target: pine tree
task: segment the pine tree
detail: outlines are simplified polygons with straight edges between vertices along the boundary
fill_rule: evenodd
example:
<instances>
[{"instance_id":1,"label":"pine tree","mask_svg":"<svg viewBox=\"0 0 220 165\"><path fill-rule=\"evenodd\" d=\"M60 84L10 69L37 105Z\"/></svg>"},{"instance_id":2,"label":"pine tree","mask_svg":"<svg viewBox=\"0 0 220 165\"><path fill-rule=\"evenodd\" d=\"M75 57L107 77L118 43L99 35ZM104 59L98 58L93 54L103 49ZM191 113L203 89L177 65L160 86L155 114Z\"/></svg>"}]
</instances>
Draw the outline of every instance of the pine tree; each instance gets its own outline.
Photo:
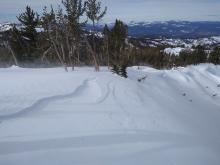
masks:
<instances>
[{"instance_id":1,"label":"pine tree","mask_svg":"<svg viewBox=\"0 0 220 165\"><path fill-rule=\"evenodd\" d=\"M53 31L54 24L56 23L55 16L56 18L55 13L53 8L51 5L51 8L49 12L47 11L47 7L45 6L43 10L43 14L41 18L41 24L44 29L49 36L49 33L52 29Z\"/></svg>"},{"instance_id":2,"label":"pine tree","mask_svg":"<svg viewBox=\"0 0 220 165\"><path fill-rule=\"evenodd\" d=\"M108 35L110 31L109 28L107 24L106 23L103 29L103 33L105 36L109 36Z\"/></svg>"},{"instance_id":3,"label":"pine tree","mask_svg":"<svg viewBox=\"0 0 220 165\"><path fill-rule=\"evenodd\" d=\"M25 12L21 13L17 18L20 23L21 23L22 27L20 31L21 35L23 51L24 49L25 51L23 55L25 61L28 62L32 62L39 58L40 57L42 52L39 51L38 38L38 34L36 30L36 28L39 24L40 23L39 19L39 15L30 8L32 7L27 6Z\"/></svg>"},{"instance_id":4,"label":"pine tree","mask_svg":"<svg viewBox=\"0 0 220 165\"><path fill-rule=\"evenodd\" d=\"M209 62L210 62L216 65L219 64L220 64L220 48L218 47L216 47L211 53L209 57Z\"/></svg>"},{"instance_id":5,"label":"pine tree","mask_svg":"<svg viewBox=\"0 0 220 165\"><path fill-rule=\"evenodd\" d=\"M119 76L120 72L120 69L118 65L114 64L113 63L112 70L111 68L112 73L118 74Z\"/></svg>"},{"instance_id":6,"label":"pine tree","mask_svg":"<svg viewBox=\"0 0 220 165\"><path fill-rule=\"evenodd\" d=\"M127 25L125 25L122 21L118 20L117 19L114 26L109 33L109 48L111 51L111 60L110 58L111 64L115 64L120 66L127 65L128 63L128 52L126 52L126 47L127 29Z\"/></svg>"},{"instance_id":7,"label":"pine tree","mask_svg":"<svg viewBox=\"0 0 220 165\"><path fill-rule=\"evenodd\" d=\"M129 77L127 75L127 65L124 64L120 66L119 71L119 75L125 78Z\"/></svg>"},{"instance_id":8,"label":"pine tree","mask_svg":"<svg viewBox=\"0 0 220 165\"><path fill-rule=\"evenodd\" d=\"M113 64L111 71L111 72L116 74L122 77L127 78L128 77L127 74L127 65L121 65Z\"/></svg>"},{"instance_id":9,"label":"pine tree","mask_svg":"<svg viewBox=\"0 0 220 165\"><path fill-rule=\"evenodd\" d=\"M20 23L21 23L23 27L22 30L22 34L27 40L31 45L32 46L36 46L37 37L37 33L36 28L39 24L39 15L32 10L30 6L27 6L25 12L20 14L17 18Z\"/></svg>"},{"instance_id":10,"label":"pine tree","mask_svg":"<svg viewBox=\"0 0 220 165\"><path fill-rule=\"evenodd\" d=\"M191 61L189 62L195 65L202 63L205 63L207 60L207 55L204 49L204 47L203 47L199 45L200 46L197 46L195 50L193 52L191 56Z\"/></svg>"},{"instance_id":11,"label":"pine tree","mask_svg":"<svg viewBox=\"0 0 220 165\"><path fill-rule=\"evenodd\" d=\"M121 57L121 55L122 55L125 48L125 41L127 37L127 34L128 28L122 21L118 20L116 20L115 24L111 31L111 48L114 52L115 55L114 60L116 61L120 61Z\"/></svg>"}]
</instances>

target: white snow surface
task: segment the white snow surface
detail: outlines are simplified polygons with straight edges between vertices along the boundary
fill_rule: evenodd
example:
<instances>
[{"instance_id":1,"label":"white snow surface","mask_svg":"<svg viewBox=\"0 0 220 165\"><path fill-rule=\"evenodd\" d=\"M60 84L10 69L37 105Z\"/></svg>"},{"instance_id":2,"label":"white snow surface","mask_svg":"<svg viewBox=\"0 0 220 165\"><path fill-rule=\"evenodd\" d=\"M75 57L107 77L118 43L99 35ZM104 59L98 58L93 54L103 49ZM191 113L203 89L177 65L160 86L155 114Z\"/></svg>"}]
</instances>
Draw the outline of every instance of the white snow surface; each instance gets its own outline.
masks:
<instances>
[{"instance_id":1,"label":"white snow surface","mask_svg":"<svg viewBox=\"0 0 220 165\"><path fill-rule=\"evenodd\" d=\"M171 70L158 70L148 67L132 67L127 70L129 78L125 79L111 73L104 67L101 72L94 72L92 68L78 68L73 72L66 72L61 68L39 69L27 69L15 67L0 70L0 165L7 165L122 165L220 165L220 66L203 64L198 66L190 66L186 68L178 68Z\"/></svg>"},{"instance_id":2,"label":"white snow surface","mask_svg":"<svg viewBox=\"0 0 220 165\"><path fill-rule=\"evenodd\" d=\"M179 54L186 48L177 47L175 48L165 48L164 51L166 54L172 55L179 56Z\"/></svg>"},{"instance_id":3,"label":"white snow surface","mask_svg":"<svg viewBox=\"0 0 220 165\"><path fill-rule=\"evenodd\" d=\"M12 29L12 25L9 23L0 23L0 32L10 31L8 30Z\"/></svg>"}]
</instances>

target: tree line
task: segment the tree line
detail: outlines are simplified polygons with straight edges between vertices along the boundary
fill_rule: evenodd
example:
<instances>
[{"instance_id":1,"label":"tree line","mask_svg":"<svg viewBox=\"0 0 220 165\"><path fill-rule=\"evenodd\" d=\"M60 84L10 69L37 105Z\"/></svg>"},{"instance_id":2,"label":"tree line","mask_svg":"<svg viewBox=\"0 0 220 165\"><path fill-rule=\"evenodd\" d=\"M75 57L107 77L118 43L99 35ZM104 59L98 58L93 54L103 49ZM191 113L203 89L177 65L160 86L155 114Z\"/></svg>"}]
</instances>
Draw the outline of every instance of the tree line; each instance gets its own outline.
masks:
<instances>
[{"instance_id":1,"label":"tree line","mask_svg":"<svg viewBox=\"0 0 220 165\"><path fill-rule=\"evenodd\" d=\"M29 6L27 6L24 12L20 14L17 18L21 25L19 28L14 25L11 30L3 34L3 45L7 50L0 48L7 56L1 56L0 61L10 61L10 63L20 66L30 65L31 64L48 66L61 64L67 72L69 67L71 67L73 71L75 66L86 65L94 65L96 71L100 71L100 65L111 67L114 72L123 76L126 77L126 67L132 65L149 65L159 69L164 68L170 68L174 66L183 66L191 64L196 64L208 62L216 64L220 64L220 49L217 47L210 53L205 52L204 48L200 46L196 47L193 51L182 51L179 56L173 56L164 53L160 47L154 48L140 46L137 40L128 37L128 26L120 20L116 20L113 27L104 26L101 37L96 26L105 15L107 11L107 7L102 8L101 2L94 0L63 0L61 4L55 8L52 6L43 8L41 16ZM92 24L91 32L86 29L86 25L89 20Z\"/></svg>"},{"instance_id":2,"label":"tree line","mask_svg":"<svg viewBox=\"0 0 220 165\"><path fill-rule=\"evenodd\" d=\"M53 6L48 7L44 7L42 17L29 6L26 7L25 12L21 13L17 18L21 25L21 29L14 26L9 32L5 34L5 40L4 44L11 54L14 64L19 65L23 65L33 63L48 64L61 64L67 72L70 65L73 71L75 65L94 65L97 72L99 69L100 65L108 65L109 67L113 65L125 65L127 59L124 57L126 49L127 27L122 21L116 20L115 24L111 29L106 25L104 28L102 37L98 36L96 26L105 15L107 11L107 6L102 10L101 2L94 0L89 0L85 1L79 0L62 0L62 6L58 6L56 11ZM85 26L88 21L92 21L92 30L90 31L86 30Z\"/></svg>"}]
</instances>

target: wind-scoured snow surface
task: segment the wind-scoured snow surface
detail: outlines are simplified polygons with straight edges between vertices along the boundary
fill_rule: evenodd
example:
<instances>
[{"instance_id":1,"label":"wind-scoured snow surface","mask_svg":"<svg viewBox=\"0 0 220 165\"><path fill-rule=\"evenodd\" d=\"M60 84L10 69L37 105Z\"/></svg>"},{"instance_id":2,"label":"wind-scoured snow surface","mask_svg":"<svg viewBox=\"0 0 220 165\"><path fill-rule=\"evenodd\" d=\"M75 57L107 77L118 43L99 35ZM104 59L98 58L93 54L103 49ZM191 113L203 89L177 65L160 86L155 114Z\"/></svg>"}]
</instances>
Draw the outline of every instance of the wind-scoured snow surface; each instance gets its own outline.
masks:
<instances>
[{"instance_id":1,"label":"wind-scoured snow surface","mask_svg":"<svg viewBox=\"0 0 220 165\"><path fill-rule=\"evenodd\" d=\"M209 165L220 165L220 66L203 64L198 66L190 66L186 68L178 68L174 70L157 70L147 67L133 67L128 69L128 79L121 78L109 72L106 68L102 68L102 72L97 73L91 68L78 68L73 72L64 72L62 68L44 69L26 69L15 67L0 70L0 165L7 165L107 165Z\"/></svg>"}]
</instances>

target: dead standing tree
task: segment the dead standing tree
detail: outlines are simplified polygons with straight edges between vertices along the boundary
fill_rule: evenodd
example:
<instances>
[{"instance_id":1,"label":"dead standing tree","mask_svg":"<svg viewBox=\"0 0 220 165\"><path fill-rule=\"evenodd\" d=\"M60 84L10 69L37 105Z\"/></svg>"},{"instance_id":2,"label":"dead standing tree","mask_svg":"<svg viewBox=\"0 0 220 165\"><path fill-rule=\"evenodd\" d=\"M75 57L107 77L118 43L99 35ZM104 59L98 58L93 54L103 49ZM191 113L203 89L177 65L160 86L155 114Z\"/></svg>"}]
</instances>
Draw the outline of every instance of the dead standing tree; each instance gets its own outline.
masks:
<instances>
[{"instance_id":1,"label":"dead standing tree","mask_svg":"<svg viewBox=\"0 0 220 165\"><path fill-rule=\"evenodd\" d=\"M64 0L62 2L65 8L66 12L66 16L67 20L66 29L67 34L66 37L66 41L69 59L70 63L71 61L72 70L74 70L74 66L76 58L76 54L78 57L78 62L79 60L79 53L81 38L82 30L82 26L83 26L85 22L80 22L80 19L83 15L85 11L85 3L82 2L82 0Z\"/></svg>"},{"instance_id":2,"label":"dead standing tree","mask_svg":"<svg viewBox=\"0 0 220 165\"><path fill-rule=\"evenodd\" d=\"M14 51L13 50L9 42L7 41L6 41L2 44L6 47L4 48L7 48L11 54L15 65L18 66L19 66L17 58Z\"/></svg>"},{"instance_id":3,"label":"dead standing tree","mask_svg":"<svg viewBox=\"0 0 220 165\"><path fill-rule=\"evenodd\" d=\"M78 62L79 60L79 49L81 40L82 28L83 23L80 22L80 17L84 14L85 10L85 4L82 3L82 0L63 0L62 3L64 7L65 11L65 14L60 6L59 8L58 6L58 10L56 14L55 15L52 7L50 8L52 8L50 13L45 12L44 23L46 27L49 40L51 46L46 50L51 50L49 49L52 48L56 54L59 60L64 67L66 71L68 71L67 66L70 65L74 71L74 67L76 58L76 53L78 56ZM44 52L49 53L49 51Z\"/></svg>"},{"instance_id":4,"label":"dead standing tree","mask_svg":"<svg viewBox=\"0 0 220 165\"><path fill-rule=\"evenodd\" d=\"M91 46L88 41L87 39L87 41L90 53L92 54L95 65L95 70L98 71L99 71L99 64L96 52L95 38L96 30L95 24L97 23L97 25L99 21L103 18L106 13L107 9L107 6L102 12L101 9L101 2L97 2L96 0L88 0L86 3L86 14L89 19L90 20L92 21L93 29L92 35L92 39L93 45Z\"/></svg>"},{"instance_id":5,"label":"dead standing tree","mask_svg":"<svg viewBox=\"0 0 220 165\"><path fill-rule=\"evenodd\" d=\"M51 41L52 46L54 49L59 60L64 67L66 71L68 71L67 64L68 66L67 60L65 48L65 39L66 31L65 26L66 20L63 14L63 11L60 6L56 15L56 20L53 26L52 27L51 31L49 33L50 43Z\"/></svg>"},{"instance_id":6,"label":"dead standing tree","mask_svg":"<svg viewBox=\"0 0 220 165\"><path fill-rule=\"evenodd\" d=\"M66 47L65 40L67 34L65 25L66 23L66 19L64 16L63 11L61 7L58 7L58 10L56 14L51 6L51 11L49 12L47 12L45 8L44 13L42 19L42 23L45 30L45 32L48 38L49 43L49 47L47 48L43 54L43 58L48 54L53 51L56 55L58 59L66 71L68 71L68 67L67 69L68 64L65 48Z\"/></svg>"}]
</instances>

